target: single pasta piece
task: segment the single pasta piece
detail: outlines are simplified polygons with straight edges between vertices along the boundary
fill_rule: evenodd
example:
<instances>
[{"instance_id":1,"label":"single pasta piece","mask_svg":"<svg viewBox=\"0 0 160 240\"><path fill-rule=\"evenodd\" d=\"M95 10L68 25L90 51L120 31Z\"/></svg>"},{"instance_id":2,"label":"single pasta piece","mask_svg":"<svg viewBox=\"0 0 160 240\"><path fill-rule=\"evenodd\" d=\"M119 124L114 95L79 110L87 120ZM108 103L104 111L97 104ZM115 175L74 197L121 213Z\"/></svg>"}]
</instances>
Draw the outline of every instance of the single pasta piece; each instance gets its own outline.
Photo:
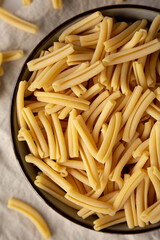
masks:
<instances>
[{"instance_id":1,"label":"single pasta piece","mask_svg":"<svg viewBox=\"0 0 160 240\"><path fill-rule=\"evenodd\" d=\"M13 198L10 198L8 202L8 208L10 208L16 210L20 212L30 219L35 225L39 231L45 239L49 239L51 236L50 231L46 222L44 219L37 210L36 210L28 204L23 202L23 201Z\"/></svg>"},{"instance_id":2,"label":"single pasta piece","mask_svg":"<svg viewBox=\"0 0 160 240\"><path fill-rule=\"evenodd\" d=\"M152 167L147 168L148 175L154 187L156 193L156 197L158 201L160 198L160 190L158 186L159 186L160 182L160 173L156 166L152 166Z\"/></svg>"},{"instance_id":3,"label":"single pasta piece","mask_svg":"<svg viewBox=\"0 0 160 240\"><path fill-rule=\"evenodd\" d=\"M31 4L32 2L32 0L22 0L22 2L23 6L27 6Z\"/></svg>"},{"instance_id":4,"label":"single pasta piece","mask_svg":"<svg viewBox=\"0 0 160 240\"><path fill-rule=\"evenodd\" d=\"M47 66L55 63L62 59L63 59L74 52L73 46L72 44L68 44L63 47L59 49L47 54L47 55L37 58L34 59L28 62L27 65L29 69L29 71L33 71L41 69Z\"/></svg>"},{"instance_id":5,"label":"single pasta piece","mask_svg":"<svg viewBox=\"0 0 160 240\"><path fill-rule=\"evenodd\" d=\"M86 169L82 160L69 160L71 159L67 160L68 161L61 163L63 162L59 162L60 165L65 166L69 168L74 168L82 170L85 170Z\"/></svg>"},{"instance_id":6,"label":"single pasta piece","mask_svg":"<svg viewBox=\"0 0 160 240\"><path fill-rule=\"evenodd\" d=\"M62 9L63 8L63 4L62 0L52 0L53 8L58 9Z\"/></svg>"},{"instance_id":7,"label":"single pasta piece","mask_svg":"<svg viewBox=\"0 0 160 240\"><path fill-rule=\"evenodd\" d=\"M112 18L104 17L104 18L101 25L99 37L96 47L96 49L95 50L92 58L91 61L92 64L99 60L103 51L104 47L103 42L104 44L104 42L108 37L108 40L110 36L108 36L109 29L108 28L108 22L110 21L111 26L110 33L111 33L112 26L113 24L113 20Z\"/></svg>"},{"instance_id":8,"label":"single pasta piece","mask_svg":"<svg viewBox=\"0 0 160 240\"><path fill-rule=\"evenodd\" d=\"M140 216L141 216L142 212L145 210L144 201L144 192L145 184L145 180L142 180L140 184L137 186L136 193L136 200L137 214L138 226L143 227L146 225L144 221L142 220Z\"/></svg>"},{"instance_id":9,"label":"single pasta piece","mask_svg":"<svg viewBox=\"0 0 160 240\"><path fill-rule=\"evenodd\" d=\"M134 228L135 224L134 226L134 222L133 211L131 201L131 197L134 193L131 194L131 195L124 204L124 210L126 219L127 225L130 229ZM130 176L131 175L125 174L124 177L124 183L126 183Z\"/></svg>"},{"instance_id":10,"label":"single pasta piece","mask_svg":"<svg viewBox=\"0 0 160 240\"><path fill-rule=\"evenodd\" d=\"M114 72L113 70L113 74L111 80L111 87L112 87L114 91L118 91L120 86L120 76L121 72L122 64L117 64L115 67Z\"/></svg>"},{"instance_id":11,"label":"single pasta piece","mask_svg":"<svg viewBox=\"0 0 160 240\"><path fill-rule=\"evenodd\" d=\"M151 130L154 124L154 121L151 119L149 119L146 123L145 121L144 128L144 129L141 136L142 141L145 141L150 135Z\"/></svg>"},{"instance_id":12,"label":"single pasta piece","mask_svg":"<svg viewBox=\"0 0 160 240\"><path fill-rule=\"evenodd\" d=\"M73 65L77 65L77 62L81 62L90 61L92 59L93 53L87 52L83 53L75 54L77 53L69 55L67 58L67 63L69 66Z\"/></svg>"},{"instance_id":13,"label":"single pasta piece","mask_svg":"<svg viewBox=\"0 0 160 240\"><path fill-rule=\"evenodd\" d=\"M150 158L151 166L155 166L159 168L160 166L160 154L159 147L160 139L159 141L160 131L160 123L159 121L155 123L151 131L150 137L149 140L149 146Z\"/></svg>"},{"instance_id":14,"label":"single pasta piece","mask_svg":"<svg viewBox=\"0 0 160 240\"><path fill-rule=\"evenodd\" d=\"M113 216L108 215L100 217L100 218L94 221L94 228L97 232L98 231L113 225L118 224L125 222L126 222L126 219L124 211L120 211L118 212Z\"/></svg>"},{"instance_id":15,"label":"single pasta piece","mask_svg":"<svg viewBox=\"0 0 160 240\"><path fill-rule=\"evenodd\" d=\"M120 82L121 90L123 94L127 95L131 93L131 91L129 86L130 72L131 74L130 68L131 70L131 66L130 62L125 62L124 64L123 62L121 69Z\"/></svg>"},{"instance_id":16,"label":"single pasta piece","mask_svg":"<svg viewBox=\"0 0 160 240\"><path fill-rule=\"evenodd\" d=\"M38 26L37 26L26 21L21 19L21 18L18 17L1 7L0 8L0 19L1 19L8 23L9 24L14 26L15 27L30 33L36 33L37 29L38 31Z\"/></svg>"},{"instance_id":17,"label":"single pasta piece","mask_svg":"<svg viewBox=\"0 0 160 240\"><path fill-rule=\"evenodd\" d=\"M148 62L149 67L147 69L147 65L145 69L146 70L145 72L148 86L151 87L155 87L156 83L156 76L157 78L156 73L157 75L156 71L156 67L159 54L159 51L155 51L157 52L152 53L148 59L150 60L146 62L146 66Z\"/></svg>"},{"instance_id":18,"label":"single pasta piece","mask_svg":"<svg viewBox=\"0 0 160 240\"><path fill-rule=\"evenodd\" d=\"M80 36L79 39L82 45L83 42L87 42L91 41L98 40L100 32L101 31L98 31L93 33ZM71 36L72 36L74 35L70 35L66 37L67 39ZM77 34L76 36L78 36Z\"/></svg>"},{"instance_id":19,"label":"single pasta piece","mask_svg":"<svg viewBox=\"0 0 160 240\"><path fill-rule=\"evenodd\" d=\"M78 115L76 110L74 108L70 113L70 121L71 127L70 131L71 129L70 135L71 135L68 140L70 139L72 141L71 144L72 147L69 152L70 153L70 157L73 158L79 157L79 148L78 137L78 133L74 125L73 121L76 117Z\"/></svg>"},{"instance_id":20,"label":"single pasta piece","mask_svg":"<svg viewBox=\"0 0 160 240\"><path fill-rule=\"evenodd\" d=\"M45 92L35 91L34 94L37 98L40 101L48 103L61 105L64 106L68 106L72 108L76 108L82 110L88 110L90 102L81 98L79 98L58 93L53 93Z\"/></svg>"},{"instance_id":21,"label":"single pasta piece","mask_svg":"<svg viewBox=\"0 0 160 240\"><path fill-rule=\"evenodd\" d=\"M88 129L81 115L78 115L73 121L74 125L83 141L86 145L89 151L93 157L95 157L97 153L97 148L93 138Z\"/></svg>"},{"instance_id":22,"label":"single pasta piece","mask_svg":"<svg viewBox=\"0 0 160 240\"><path fill-rule=\"evenodd\" d=\"M12 50L14 51L10 51L2 52L3 58L3 62L5 62L17 60L23 57L24 56L24 52L21 50Z\"/></svg>"},{"instance_id":23,"label":"single pasta piece","mask_svg":"<svg viewBox=\"0 0 160 240\"><path fill-rule=\"evenodd\" d=\"M133 61L133 68L137 84L138 85L142 86L144 90L144 92L147 88L147 81L144 73L142 64L137 62L136 60L134 63Z\"/></svg>"},{"instance_id":24,"label":"single pasta piece","mask_svg":"<svg viewBox=\"0 0 160 240\"><path fill-rule=\"evenodd\" d=\"M109 54L111 55L106 56L103 60L104 65L107 66L118 64L134 60L142 56L146 56L150 54L159 50L160 50L160 43L158 39L155 39L151 41L142 45L135 47L131 49L127 49L120 52Z\"/></svg>"},{"instance_id":25,"label":"single pasta piece","mask_svg":"<svg viewBox=\"0 0 160 240\"><path fill-rule=\"evenodd\" d=\"M17 111L17 119L19 127L22 128L22 127L26 128L26 123L22 114L22 110L24 107L24 94L27 87L27 82L25 81L21 81L19 84L18 89L16 101Z\"/></svg>"},{"instance_id":26,"label":"single pasta piece","mask_svg":"<svg viewBox=\"0 0 160 240\"><path fill-rule=\"evenodd\" d=\"M59 41L62 42L65 40L65 37L71 34L77 34L81 32L82 31L84 31L94 26L98 23L103 19L103 17L101 13L102 12L96 12L92 14L78 22L74 24L62 32L62 33L59 38Z\"/></svg>"}]
</instances>

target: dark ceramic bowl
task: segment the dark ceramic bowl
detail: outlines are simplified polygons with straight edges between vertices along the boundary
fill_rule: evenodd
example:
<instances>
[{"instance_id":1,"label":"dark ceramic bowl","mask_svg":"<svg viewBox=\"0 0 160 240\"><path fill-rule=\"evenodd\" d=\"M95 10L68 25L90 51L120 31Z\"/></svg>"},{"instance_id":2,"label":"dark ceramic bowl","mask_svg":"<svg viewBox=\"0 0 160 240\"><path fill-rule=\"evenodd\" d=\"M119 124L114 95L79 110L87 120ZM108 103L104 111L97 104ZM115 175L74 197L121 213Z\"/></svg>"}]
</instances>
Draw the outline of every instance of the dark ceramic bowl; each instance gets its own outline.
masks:
<instances>
[{"instance_id":1,"label":"dark ceramic bowl","mask_svg":"<svg viewBox=\"0 0 160 240\"><path fill-rule=\"evenodd\" d=\"M58 40L58 37L64 29L72 24L78 20L96 11L102 11L103 15L107 15L115 18L119 20L132 21L139 19L145 18L152 21L156 15L160 13L159 9L144 6L132 5L116 5L112 6L108 6L95 9L85 12L74 17L68 20L55 29L46 36L35 48L31 53L24 64L20 74L14 90L11 108L11 134L15 155L24 173L28 180L35 190L41 197L46 203L52 209L59 213L66 218L76 223L89 229L93 229L93 221L96 217L92 216L84 220L77 215L76 210L64 204L58 200L48 194L44 191L38 188L34 185L34 181L37 174L38 170L34 165L25 162L25 155L28 154L28 150L27 145L23 142L19 142L17 139L18 127L16 113L16 97L17 93L18 85L20 81L29 79L30 73L27 68L27 64L26 63L32 59L37 57L42 49L46 49L50 47L53 43L53 42ZM129 229L125 223L103 229L102 231L106 233L132 234L140 233L149 231L154 230L160 228L160 222L152 225L148 225L143 228L137 227L133 229Z\"/></svg>"}]
</instances>

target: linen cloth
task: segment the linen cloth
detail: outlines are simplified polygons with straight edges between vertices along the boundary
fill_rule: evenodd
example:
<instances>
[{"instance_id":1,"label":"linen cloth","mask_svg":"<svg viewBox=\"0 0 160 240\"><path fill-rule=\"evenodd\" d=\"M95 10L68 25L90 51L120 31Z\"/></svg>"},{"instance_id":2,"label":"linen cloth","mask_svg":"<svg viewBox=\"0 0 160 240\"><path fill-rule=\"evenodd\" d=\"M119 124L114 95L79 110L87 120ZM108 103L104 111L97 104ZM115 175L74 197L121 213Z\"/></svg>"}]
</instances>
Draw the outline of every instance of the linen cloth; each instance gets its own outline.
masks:
<instances>
[{"instance_id":1,"label":"linen cloth","mask_svg":"<svg viewBox=\"0 0 160 240\"><path fill-rule=\"evenodd\" d=\"M94 239L103 240L135 240L141 238L141 240L156 240L160 239L160 230L140 235L116 235L106 234L89 230L77 225L62 217L45 204L44 202L33 189L26 179L20 168L13 152L10 134L10 108L13 91L19 74L23 64L28 55L41 39L53 29L57 26L73 16L87 10L98 7L113 4L119 4L120 2L112 0L63 0L63 10L53 10L51 0L33 0L32 4L26 7L22 6L15 11L16 14L24 19L36 24L39 26L39 31L34 35L17 29L5 23L0 20L0 51L16 49L23 49L26 55L20 60L3 64L4 72L4 76L1 77L0 98L0 240L39 240L43 239L34 225L26 218L17 212L7 208L7 202L10 197L14 197L23 200L39 210L46 220L52 233L51 239L58 240L96 240ZM122 3L139 4L160 8L160 0L129 0Z\"/></svg>"}]
</instances>

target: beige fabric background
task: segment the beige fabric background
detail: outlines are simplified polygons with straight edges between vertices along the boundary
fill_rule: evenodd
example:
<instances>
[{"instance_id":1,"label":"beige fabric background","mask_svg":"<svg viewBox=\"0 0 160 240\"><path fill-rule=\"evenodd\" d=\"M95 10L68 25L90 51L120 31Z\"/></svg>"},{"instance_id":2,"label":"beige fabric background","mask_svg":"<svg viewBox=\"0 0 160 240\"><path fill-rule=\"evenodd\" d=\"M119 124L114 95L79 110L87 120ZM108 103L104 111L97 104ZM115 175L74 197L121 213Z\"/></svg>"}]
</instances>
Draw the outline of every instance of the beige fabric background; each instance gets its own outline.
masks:
<instances>
[{"instance_id":1,"label":"beige fabric background","mask_svg":"<svg viewBox=\"0 0 160 240\"><path fill-rule=\"evenodd\" d=\"M10 127L9 123L10 115L10 107L13 90L22 66L27 56L40 40L53 29L67 19L81 12L97 7L113 4L119 4L119 1L109 0L63 0L64 4L63 10L53 10L51 3L51 0L33 0L33 2L29 7L24 7L20 4L13 7L15 13L19 16L38 25L40 29L35 35L29 34L14 28L0 21L0 50L17 49L23 49L25 52L25 56L20 60L4 64L5 75L1 79L2 84L0 90L0 240L32 240L43 239L37 230L31 222L20 214L12 210L7 209L7 202L9 197L16 197L27 202L40 211L47 221L52 233L52 239L57 240L105 240L134 240L138 239L145 240L156 240L160 239L160 231L151 232L146 234L125 236L114 235L91 231L77 225L67 220L49 208L35 192L29 184L22 173L13 153L10 135ZM141 4L160 8L160 0L126 0L123 4L127 3L134 4ZM12 3L10 6L9 2L4 0L2 5L6 6L8 10L12 10L13 3L12 1L17 2L17 0L10 0Z\"/></svg>"}]
</instances>

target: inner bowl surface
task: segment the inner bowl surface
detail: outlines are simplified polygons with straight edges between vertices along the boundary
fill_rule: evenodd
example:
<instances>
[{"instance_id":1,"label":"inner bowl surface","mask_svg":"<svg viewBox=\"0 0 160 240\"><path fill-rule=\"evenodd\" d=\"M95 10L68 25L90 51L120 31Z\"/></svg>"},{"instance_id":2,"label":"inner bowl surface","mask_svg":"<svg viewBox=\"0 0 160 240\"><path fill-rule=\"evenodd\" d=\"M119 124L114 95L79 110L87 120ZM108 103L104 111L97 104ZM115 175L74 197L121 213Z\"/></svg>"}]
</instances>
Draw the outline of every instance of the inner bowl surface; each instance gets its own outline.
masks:
<instances>
[{"instance_id":1,"label":"inner bowl surface","mask_svg":"<svg viewBox=\"0 0 160 240\"><path fill-rule=\"evenodd\" d=\"M85 12L74 17L68 20L55 29L46 36L35 48L31 53L24 64L16 84L13 95L11 106L11 134L15 155L20 165L23 172L32 186L35 190L48 205L63 216L72 221L76 223L89 229L93 229L93 220L95 220L94 215L84 220L78 216L76 210L64 204L50 195L44 191L38 188L34 185L34 181L38 171L38 168L31 164L25 162L25 156L29 151L25 142L19 142L17 138L18 128L16 112L16 98L18 86L19 82L23 80L28 80L31 74L28 70L26 63L34 58L38 57L41 51L48 48L52 45L54 41L57 41L59 36L63 30L77 21L96 11L101 11L103 15L114 17L118 20L129 21L133 21L139 19L145 18L152 21L156 15L160 13L159 9L144 6L130 5L115 5L113 6L108 6L95 9ZM160 228L160 222L152 225L148 225L143 228L137 227L133 229L129 229L125 223L122 224L120 224L103 229L102 232L114 233L127 234L140 233L149 231L154 230Z\"/></svg>"}]
</instances>

